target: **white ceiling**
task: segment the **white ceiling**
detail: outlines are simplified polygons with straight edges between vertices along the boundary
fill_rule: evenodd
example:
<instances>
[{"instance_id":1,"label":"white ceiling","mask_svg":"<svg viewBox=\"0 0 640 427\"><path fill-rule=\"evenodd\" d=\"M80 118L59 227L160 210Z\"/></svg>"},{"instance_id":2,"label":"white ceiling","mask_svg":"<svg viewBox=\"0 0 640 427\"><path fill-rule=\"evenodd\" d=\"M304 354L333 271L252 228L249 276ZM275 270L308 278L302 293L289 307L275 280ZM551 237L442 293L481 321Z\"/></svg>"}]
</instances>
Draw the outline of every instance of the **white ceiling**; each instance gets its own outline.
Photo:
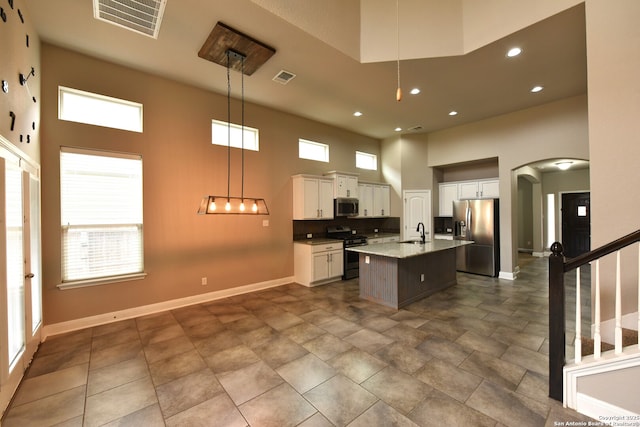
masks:
<instances>
[{"instance_id":1,"label":"white ceiling","mask_svg":"<svg viewBox=\"0 0 640 427\"><path fill-rule=\"evenodd\" d=\"M405 129L420 126L422 132L437 130L585 93L587 88L584 5L577 6L464 55L432 58L402 60L400 64L404 100L398 104L395 99L397 77L395 60L362 63L354 58L354 30L343 26L319 25L311 16L296 16L296 26L286 20L286 14L263 6L269 0L168 0L158 39L152 39L94 19L91 0L26 0L28 14L43 41L226 95L226 69L200 58L196 54L216 23L220 21L275 48L277 52L263 67L245 80L245 98L249 101L377 138L393 137L396 126ZM344 3L344 15L351 19L358 10L355 0L324 0L333 7ZM286 86L271 80L282 69L298 75ZM518 58L506 59L505 52L513 45L520 45L524 51ZM300 28L312 29L314 25L324 32L324 42ZM528 91L535 84L542 84L546 89L535 95ZM416 96L408 95L411 87L421 87L422 93ZM348 40L340 46L336 33ZM365 113L361 118L352 116L355 110ZM451 109L460 113L453 118L448 115ZM238 84L233 93L239 95Z\"/></svg>"}]
</instances>

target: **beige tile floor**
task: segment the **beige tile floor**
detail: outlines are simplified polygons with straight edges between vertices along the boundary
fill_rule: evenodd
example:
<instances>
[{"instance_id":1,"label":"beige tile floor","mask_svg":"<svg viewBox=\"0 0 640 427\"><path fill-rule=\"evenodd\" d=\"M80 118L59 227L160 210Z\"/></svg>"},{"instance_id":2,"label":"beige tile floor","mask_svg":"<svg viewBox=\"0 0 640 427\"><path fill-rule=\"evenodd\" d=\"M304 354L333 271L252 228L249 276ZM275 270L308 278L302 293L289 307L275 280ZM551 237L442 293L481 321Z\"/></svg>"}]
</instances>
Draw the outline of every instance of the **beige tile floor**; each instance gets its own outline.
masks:
<instances>
[{"instance_id":1,"label":"beige tile floor","mask_svg":"<svg viewBox=\"0 0 640 427\"><path fill-rule=\"evenodd\" d=\"M548 349L547 259L522 258L519 278L514 282L459 273L457 285L397 311L358 299L357 279L308 289L294 284L50 337L42 344L1 424L5 426L306 426L553 426L557 422L589 420L547 397Z\"/></svg>"}]
</instances>

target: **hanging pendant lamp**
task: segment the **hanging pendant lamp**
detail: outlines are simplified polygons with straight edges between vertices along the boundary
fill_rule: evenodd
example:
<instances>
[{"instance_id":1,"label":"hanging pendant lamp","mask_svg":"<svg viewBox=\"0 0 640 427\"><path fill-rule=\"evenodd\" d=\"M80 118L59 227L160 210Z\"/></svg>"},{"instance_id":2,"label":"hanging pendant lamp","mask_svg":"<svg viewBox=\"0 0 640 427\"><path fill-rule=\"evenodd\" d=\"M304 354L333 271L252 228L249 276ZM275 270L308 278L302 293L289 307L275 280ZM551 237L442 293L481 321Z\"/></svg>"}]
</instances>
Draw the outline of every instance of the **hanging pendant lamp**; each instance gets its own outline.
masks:
<instances>
[{"instance_id":1,"label":"hanging pendant lamp","mask_svg":"<svg viewBox=\"0 0 640 427\"><path fill-rule=\"evenodd\" d=\"M269 215L265 199L254 197L246 197L244 193L244 132L245 110L244 87L244 74L250 75L273 54L275 50L219 22L199 52L199 56L210 61L226 66L227 79L227 196L217 196L207 195L203 197L198 210L198 214L229 214L252 215ZM241 105L242 109L241 124L241 188L240 196L232 196L230 191L231 183L231 81L230 74L231 69L241 72ZM246 55L240 52L238 48L243 48L256 57L250 61Z\"/></svg>"},{"instance_id":2,"label":"hanging pendant lamp","mask_svg":"<svg viewBox=\"0 0 640 427\"><path fill-rule=\"evenodd\" d=\"M396 30L397 52L397 80L396 101L399 102L402 100L402 91L400 83L400 26L399 21L400 23L399 12L399 0L396 0Z\"/></svg>"}]
</instances>

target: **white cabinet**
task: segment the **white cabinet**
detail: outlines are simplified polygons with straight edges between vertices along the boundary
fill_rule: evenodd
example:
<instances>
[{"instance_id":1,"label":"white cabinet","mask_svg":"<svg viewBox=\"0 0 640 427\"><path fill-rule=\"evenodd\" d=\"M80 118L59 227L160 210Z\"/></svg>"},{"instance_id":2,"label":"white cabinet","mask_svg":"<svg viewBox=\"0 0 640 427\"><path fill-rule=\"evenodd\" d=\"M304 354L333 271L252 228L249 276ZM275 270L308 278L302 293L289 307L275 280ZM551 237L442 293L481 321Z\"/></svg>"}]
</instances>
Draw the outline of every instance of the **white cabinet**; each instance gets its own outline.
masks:
<instances>
[{"instance_id":1,"label":"white cabinet","mask_svg":"<svg viewBox=\"0 0 640 427\"><path fill-rule=\"evenodd\" d=\"M439 216L453 216L453 201L458 200L458 183L440 183L439 186Z\"/></svg>"},{"instance_id":2,"label":"white cabinet","mask_svg":"<svg viewBox=\"0 0 640 427\"><path fill-rule=\"evenodd\" d=\"M373 212L375 216L384 217L389 216L390 202L390 188L388 185L381 184L373 186Z\"/></svg>"},{"instance_id":3,"label":"white cabinet","mask_svg":"<svg viewBox=\"0 0 640 427\"><path fill-rule=\"evenodd\" d=\"M499 198L499 179L490 179L488 180L474 180L468 181L448 182L439 184L439 216L452 216L452 201L458 200L488 198Z\"/></svg>"},{"instance_id":4,"label":"white cabinet","mask_svg":"<svg viewBox=\"0 0 640 427\"><path fill-rule=\"evenodd\" d=\"M294 243L294 277L296 282L306 286L314 286L330 282L340 278L343 274L344 265L343 250L343 244L340 240L339 242L315 245L304 243Z\"/></svg>"},{"instance_id":5,"label":"white cabinet","mask_svg":"<svg viewBox=\"0 0 640 427\"><path fill-rule=\"evenodd\" d=\"M394 235L396 236L385 237L383 240L384 243L397 242L401 241L400 240L400 236L398 235Z\"/></svg>"},{"instance_id":6,"label":"white cabinet","mask_svg":"<svg viewBox=\"0 0 640 427\"><path fill-rule=\"evenodd\" d=\"M386 217L390 216L390 186L386 184L366 183L358 183L359 205L359 213L358 218L371 217Z\"/></svg>"},{"instance_id":7,"label":"white cabinet","mask_svg":"<svg viewBox=\"0 0 640 427\"><path fill-rule=\"evenodd\" d=\"M359 197L358 192L358 176L355 174L343 173L345 172L330 171L324 175L331 177L334 181L334 197L336 198L340 197L357 198Z\"/></svg>"},{"instance_id":8,"label":"white cabinet","mask_svg":"<svg viewBox=\"0 0 640 427\"><path fill-rule=\"evenodd\" d=\"M293 183L293 220L319 219L333 219L333 179L310 175L296 175L292 177Z\"/></svg>"},{"instance_id":9,"label":"white cabinet","mask_svg":"<svg viewBox=\"0 0 640 427\"><path fill-rule=\"evenodd\" d=\"M482 198L499 198L499 179L494 180L466 181L458 183L458 200Z\"/></svg>"},{"instance_id":10,"label":"white cabinet","mask_svg":"<svg viewBox=\"0 0 640 427\"><path fill-rule=\"evenodd\" d=\"M478 181L479 193L479 198L499 198L499 180L489 180L485 181Z\"/></svg>"}]
</instances>

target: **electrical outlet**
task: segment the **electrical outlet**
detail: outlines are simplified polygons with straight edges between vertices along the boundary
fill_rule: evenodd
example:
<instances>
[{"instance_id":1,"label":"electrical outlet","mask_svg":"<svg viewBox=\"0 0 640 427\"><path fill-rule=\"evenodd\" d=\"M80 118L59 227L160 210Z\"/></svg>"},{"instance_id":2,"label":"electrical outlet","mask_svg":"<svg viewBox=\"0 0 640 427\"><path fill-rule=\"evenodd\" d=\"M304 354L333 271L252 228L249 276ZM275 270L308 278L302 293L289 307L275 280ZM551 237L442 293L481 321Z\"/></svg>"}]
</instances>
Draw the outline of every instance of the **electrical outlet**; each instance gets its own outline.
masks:
<instances>
[{"instance_id":1,"label":"electrical outlet","mask_svg":"<svg viewBox=\"0 0 640 427\"><path fill-rule=\"evenodd\" d=\"M307 233L306 237L309 239L313 238L312 237L312 233Z\"/></svg>"},{"instance_id":2,"label":"electrical outlet","mask_svg":"<svg viewBox=\"0 0 640 427\"><path fill-rule=\"evenodd\" d=\"M420 276L420 281L423 282L424 282L425 278L425 276L426 275L422 274Z\"/></svg>"},{"instance_id":3,"label":"electrical outlet","mask_svg":"<svg viewBox=\"0 0 640 427\"><path fill-rule=\"evenodd\" d=\"M370 258L367 254L365 257L365 264L370 264Z\"/></svg>"},{"instance_id":4,"label":"electrical outlet","mask_svg":"<svg viewBox=\"0 0 640 427\"><path fill-rule=\"evenodd\" d=\"M269 221L268 219L264 219L262 222L263 227L269 227Z\"/></svg>"},{"instance_id":5,"label":"electrical outlet","mask_svg":"<svg viewBox=\"0 0 640 427\"><path fill-rule=\"evenodd\" d=\"M353 231L352 229L352 233L354 236L357 232L358 231L354 229Z\"/></svg>"},{"instance_id":6,"label":"electrical outlet","mask_svg":"<svg viewBox=\"0 0 640 427\"><path fill-rule=\"evenodd\" d=\"M201 285L205 286L206 285L208 284L208 280L207 277L202 277L201 280Z\"/></svg>"},{"instance_id":7,"label":"electrical outlet","mask_svg":"<svg viewBox=\"0 0 640 427\"><path fill-rule=\"evenodd\" d=\"M374 230L374 233L378 233L378 229L376 227Z\"/></svg>"}]
</instances>

